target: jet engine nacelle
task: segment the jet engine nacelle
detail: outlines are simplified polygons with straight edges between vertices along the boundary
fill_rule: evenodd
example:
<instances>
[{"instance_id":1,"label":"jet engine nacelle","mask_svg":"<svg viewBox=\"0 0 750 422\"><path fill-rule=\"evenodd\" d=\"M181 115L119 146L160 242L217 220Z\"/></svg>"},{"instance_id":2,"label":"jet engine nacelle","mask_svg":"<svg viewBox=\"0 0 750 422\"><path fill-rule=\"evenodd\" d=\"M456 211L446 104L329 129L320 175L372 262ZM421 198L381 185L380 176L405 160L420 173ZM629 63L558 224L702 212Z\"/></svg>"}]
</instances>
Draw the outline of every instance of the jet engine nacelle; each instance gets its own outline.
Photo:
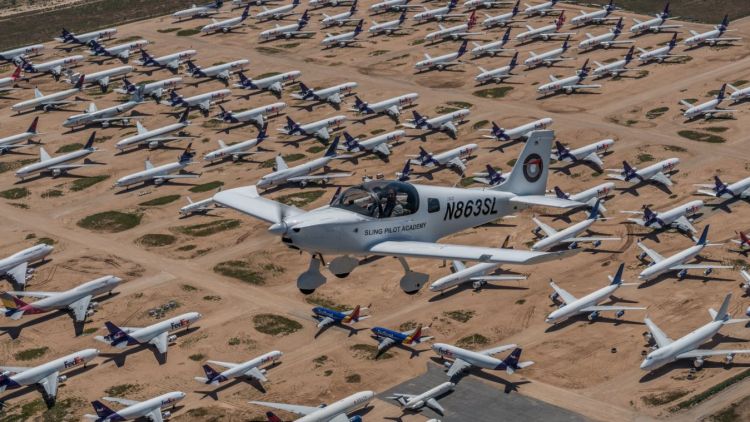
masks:
<instances>
[{"instance_id":1,"label":"jet engine nacelle","mask_svg":"<svg viewBox=\"0 0 750 422\"><path fill-rule=\"evenodd\" d=\"M683 269L678 272L678 279L682 280L683 279L685 278L687 274L687 270Z\"/></svg>"},{"instance_id":2,"label":"jet engine nacelle","mask_svg":"<svg viewBox=\"0 0 750 422\"><path fill-rule=\"evenodd\" d=\"M477 280L472 282L472 287L476 290L478 290L485 286L487 282L483 280Z\"/></svg>"},{"instance_id":3,"label":"jet engine nacelle","mask_svg":"<svg viewBox=\"0 0 750 422\"><path fill-rule=\"evenodd\" d=\"M151 149L153 149L158 148L161 144L160 142L156 141L150 141L148 144L148 148Z\"/></svg>"},{"instance_id":4,"label":"jet engine nacelle","mask_svg":"<svg viewBox=\"0 0 750 422\"><path fill-rule=\"evenodd\" d=\"M452 362L444 362L444 364L443 364L446 368L450 368L452 366Z\"/></svg>"},{"instance_id":5,"label":"jet engine nacelle","mask_svg":"<svg viewBox=\"0 0 750 422\"><path fill-rule=\"evenodd\" d=\"M237 162L240 158L239 155L235 154L233 154L231 158L233 162Z\"/></svg>"},{"instance_id":6,"label":"jet engine nacelle","mask_svg":"<svg viewBox=\"0 0 750 422\"><path fill-rule=\"evenodd\" d=\"M63 375L59 375L61 376L58 376L58 383L63 383L67 380L67 376Z\"/></svg>"},{"instance_id":7,"label":"jet engine nacelle","mask_svg":"<svg viewBox=\"0 0 750 422\"><path fill-rule=\"evenodd\" d=\"M713 270L712 268L706 268L704 271L704 275L707 276L711 274Z\"/></svg>"},{"instance_id":8,"label":"jet engine nacelle","mask_svg":"<svg viewBox=\"0 0 750 422\"><path fill-rule=\"evenodd\" d=\"M554 292L549 295L550 299L554 302L558 300L559 294L556 292Z\"/></svg>"},{"instance_id":9,"label":"jet engine nacelle","mask_svg":"<svg viewBox=\"0 0 750 422\"><path fill-rule=\"evenodd\" d=\"M171 416L171 412L169 411L163 411L162 413L162 417L165 418L165 419L170 417Z\"/></svg>"},{"instance_id":10,"label":"jet engine nacelle","mask_svg":"<svg viewBox=\"0 0 750 422\"><path fill-rule=\"evenodd\" d=\"M52 175L53 177L57 177L61 175L63 171L60 169L53 169L52 171Z\"/></svg>"},{"instance_id":11,"label":"jet engine nacelle","mask_svg":"<svg viewBox=\"0 0 750 422\"><path fill-rule=\"evenodd\" d=\"M573 242L568 245L568 249L573 250L578 248L578 242Z\"/></svg>"},{"instance_id":12,"label":"jet engine nacelle","mask_svg":"<svg viewBox=\"0 0 750 422\"><path fill-rule=\"evenodd\" d=\"M599 240L597 240L593 242L593 245L595 248L600 246L602 242Z\"/></svg>"},{"instance_id":13,"label":"jet engine nacelle","mask_svg":"<svg viewBox=\"0 0 750 422\"><path fill-rule=\"evenodd\" d=\"M625 312L624 310L620 310L615 313L616 318L620 318L624 316Z\"/></svg>"},{"instance_id":14,"label":"jet engine nacelle","mask_svg":"<svg viewBox=\"0 0 750 422\"><path fill-rule=\"evenodd\" d=\"M363 422L361 416L356 415L350 418L349 417L349 422Z\"/></svg>"},{"instance_id":15,"label":"jet engine nacelle","mask_svg":"<svg viewBox=\"0 0 750 422\"><path fill-rule=\"evenodd\" d=\"M703 366L704 362L703 358L696 358L693 363L695 368L700 368Z\"/></svg>"},{"instance_id":16,"label":"jet engine nacelle","mask_svg":"<svg viewBox=\"0 0 750 422\"><path fill-rule=\"evenodd\" d=\"M588 316L588 320L590 321L593 321L598 318L600 314L599 313L598 311L593 311L595 312L591 312Z\"/></svg>"},{"instance_id":17,"label":"jet engine nacelle","mask_svg":"<svg viewBox=\"0 0 750 422\"><path fill-rule=\"evenodd\" d=\"M647 255L645 252L642 252L637 255L637 257L640 261L641 260L645 259Z\"/></svg>"},{"instance_id":18,"label":"jet engine nacelle","mask_svg":"<svg viewBox=\"0 0 750 422\"><path fill-rule=\"evenodd\" d=\"M167 342L172 342L176 341L177 337L177 335L170 335L171 336L168 336L167 340L169 341Z\"/></svg>"},{"instance_id":19,"label":"jet engine nacelle","mask_svg":"<svg viewBox=\"0 0 750 422\"><path fill-rule=\"evenodd\" d=\"M89 309L86 311L86 315L87 317L90 316L94 315L95 311L96 310L91 309Z\"/></svg>"},{"instance_id":20,"label":"jet engine nacelle","mask_svg":"<svg viewBox=\"0 0 750 422\"><path fill-rule=\"evenodd\" d=\"M90 302L89 307L89 309L98 309L100 305L99 304L98 302Z\"/></svg>"},{"instance_id":21,"label":"jet engine nacelle","mask_svg":"<svg viewBox=\"0 0 750 422\"><path fill-rule=\"evenodd\" d=\"M728 354L727 356L726 354L725 360L726 364L730 364L732 363L734 358L734 354Z\"/></svg>"},{"instance_id":22,"label":"jet engine nacelle","mask_svg":"<svg viewBox=\"0 0 750 422\"><path fill-rule=\"evenodd\" d=\"M651 343L653 340L653 335L649 332L645 332L643 335L644 339L649 343Z\"/></svg>"},{"instance_id":23,"label":"jet engine nacelle","mask_svg":"<svg viewBox=\"0 0 750 422\"><path fill-rule=\"evenodd\" d=\"M564 88L564 92L568 95L573 93L573 88L567 87L568 88Z\"/></svg>"}]
</instances>

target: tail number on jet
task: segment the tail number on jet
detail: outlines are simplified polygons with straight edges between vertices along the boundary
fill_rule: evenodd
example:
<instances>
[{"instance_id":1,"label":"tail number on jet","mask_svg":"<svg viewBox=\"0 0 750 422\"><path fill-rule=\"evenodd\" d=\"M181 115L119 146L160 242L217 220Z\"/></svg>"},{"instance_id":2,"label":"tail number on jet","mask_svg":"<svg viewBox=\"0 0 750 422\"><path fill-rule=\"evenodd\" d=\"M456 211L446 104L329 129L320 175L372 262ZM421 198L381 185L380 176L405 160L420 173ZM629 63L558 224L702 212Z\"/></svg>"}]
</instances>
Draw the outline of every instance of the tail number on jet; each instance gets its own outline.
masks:
<instances>
[{"instance_id":1,"label":"tail number on jet","mask_svg":"<svg viewBox=\"0 0 750 422\"><path fill-rule=\"evenodd\" d=\"M462 218L468 218L472 216L487 215L491 215L498 214L498 210L495 208L496 202L496 198L483 198L485 199L480 199L464 201L448 202L446 206L446 211L444 215L444 220L450 220Z\"/></svg>"}]
</instances>

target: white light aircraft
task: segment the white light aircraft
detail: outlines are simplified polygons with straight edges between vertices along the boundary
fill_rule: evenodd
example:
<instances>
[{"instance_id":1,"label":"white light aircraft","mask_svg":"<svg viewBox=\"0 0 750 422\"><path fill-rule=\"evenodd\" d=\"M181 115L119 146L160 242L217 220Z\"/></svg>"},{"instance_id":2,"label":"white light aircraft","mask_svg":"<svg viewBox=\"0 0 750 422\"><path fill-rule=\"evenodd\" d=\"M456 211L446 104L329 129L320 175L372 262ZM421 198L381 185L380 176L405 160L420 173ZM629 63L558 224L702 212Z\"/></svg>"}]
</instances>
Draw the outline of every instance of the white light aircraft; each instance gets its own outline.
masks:
<instances>
[{"instance_id":1,"label":"white light aircraft","mask_svg":"<svg viewBox=\"0 0 750 422\"><path fill-rule=\"evenodd\" d=\"M676 340L670 338L649 318L644 318L649 331L648 338L655 342L656 350L651 351L640 365L641 369L651 371L680 359L693 359L693 365L697 368L702 367L706 358L716 356L725 356L725 363L731 364L736 354L750 354L750 349L727 350L701 349L699 347L713 338L725 325L750 322L748 319L732 319L728 312L729 303L731 299L731 293L726 295L718 312L713 309L709 309L712 321Z\"/></svg>"},{"instance_id":2,"label":"white light aircraft","mask_svg":"<svg viewBox=\"0 0 750 422\"><path fill-rule=\"evenodd\" d=\"M696 244L667 258L665 258L656 252L647 247L641 242L637 243L643 252L637 256L642 260L647 256L651 259L652 263L639 274L639 280L648 281L668 272L677 271L677 276L680 281L687 276L689 270L703 270L705 276L709 276L714 269L725 269L732 268L732 266L708 264L686 264L701 253L706 246L718 246L721 244L709 244L707 239L709 227L707 224L702 233L700 238L696 240Z\"/></svg>"},{"instance_id":3,"label":"white light aircraft","mask_svg":"<svg viewBox=\"0 0 750 422\"><path fill-rule=\"evenodd\" d=\"M56 177L71 170L94 165L86 157L100 150L92 146L97 132L93 132L86 143L81 149L53 157L50 156L42 146L39 151L40 157L40 162L27 165L16 171L15 175L22 180L31 175L49 173L54 177ZM70 164L81 159L85 161L80 164Z\"/></svg>"},{"instance_id":4,"label":"white light aircraft","mask_svg":"<svg viewBox=\"0 0 750 422\"><path fill-rule=\"evenodd\" d=\"M281 410L303 416L294 422L361 422L361 417L357 416L350 418L346 414L354 412L368 405L370 401L374 399L375 393L371 391L363 391L354 394L330 404L321 406L307 406L278 403L255 401L250 401L249 403ZM278 417L271 412L267 412L268 420L273 422L282 421Z\"/></svg>"},{"instance_id":5,"label":"white light aircraft","mask_svg":"<svg viewBox=\"0 0 750 422\"><path fill-rule=\"evenodd\" d=\"M0 259L0 276L7 278L22 290L24 289L29 275L31 272L29 269L29 264L39 261L43 263L48 255L54 250L53 246L42 243L22 250L4 258Z\"/></svg>"},{"instance_id":6,"label":"white light aircraft","mask_svg":"<svg viewBox=\"0 0 750 422\"><path fill-rule=\"evenodd\" d=\"M214 196L215 202L272 224L268 231L280 236L285 244L296 249L309 252L312 256L309 269L298 278L297 286L304 293L311 293L327 281L319 271L325 255L337 256L327 266L332 273L345 277L361 263L355 256L398 256L406 274L401 279L401 288L407 292L416 292L430 276L410 270L405 258L414 257L516 264L537 264L543 261L561 258L561 254L435 243L442 237L492 221L532 205L541 205L562 208L572 208L581 204L570 201L545 197L551 143L554 136L552 131L538 131L531 134L507 181L500 185L485 189L467 189L417 185L396 181L370 181L342 192L331 205L308 212L260 197L255 186L226 190ZM334 225L337 232L336 241L332 242L327 234ZM394 216L392 210L401 208L401 216ZM393 227L398 227L398 237L393 238Z\"/></svg>"},{"instance_id":7,"label":"white light aircraft","mask_svg":"<svg viewBox=\"0 0 750 422\"><path fill-rule=\"evenodd\" d=\"M109 321L104 322L109 334L106 336L96 336L95 339L116 348L121 349L134 345L141 344L153 345L162 356L166 355L169 344L177 339L177 334L169 335L169 333L184 328L187 333L191 325L203 316L197 312L189 312L178 316L161 321L143 328L125 327L119 327Z\"/></svg>"},{"instance_id":8,"label":"white light aircraft","mask_svg":"<svg viewBox=\"0 0 750 422\"><path fill-rule=\"evenodd\" d=\"M602 312L615 312L615 317L620 318L629 310L645 310L645 307L639 307L616 305L600 305L601 302L607 300L622 286L634 286L638 283L623 283L622 278L624 268L624 264L620 264L615 276L609 276L610 284L587 295L580 298L577 298L560 287L554 281L550 281L550 285L555 292L549 296L555 303L559 298L562 302L559 308L549 314L545 319L545 323L555 324L568 318L582 314L587 314L588 321L594 321L599 317Z\"/></svg>"},{"instance_id":9,"label":"white light aircraft","mask_svg":"<svg viewBox=\"0 0 750 422\"><path fill-rule=\"evenodd\" d=\"M182 170L193 163L192 159L195 154L191 148L191 144L189 144L182 154L178 157L178 161L155 167L148 158L145 162L145 170L125 176L117 180L114 187L128 187L135 184L152 182L158 186L169 180L176 179L198 178L201 174L187 173L182 173Z\"/></svg>"},{"instance_id":10,"label":"white light aircraft","mask_svg":"<svg viewBox=\"0 0 750 422\"><path fill-rule=\"evenodd\" d=\"M696 233L696 230L692 224L690 217L699 212L702 208L704 204L702 200L694 200L663 212L656 212L652 210L646 205L642 211L620 211L622 213L642 215L642 218L628 218L627 220L638 225L659 230L674 228L686 233Z\"/></svg>"},{"instance_id":11,"label":"white light aircraft","mask_svg":"<svg viewBox=\"0 0 750 422\"><path fill-rule=\"evenodd\" d=\"M579 236L579 234L588 231L593 224L598 220L600 199L598 199L587 218L560 231L558 231L542 222L535 217L531 218L537 226L533 231L536 235L542 230L546 236L532 245L531 249L535 251L546 251L560 245L565 245L569 249L574 249L578 248L580 243L592 243L595 249L600 245L602 241L619 241L621 237L589 236Z\"/></svg>"},{"instance_id":12,"label":"white light aircraft","mask_svg":"<svg viewBox=\"0 0 750 422\"><path fill-rule=\"evenodd\" d=\"M120 421L133 420L144 418L153 422L163 422L164 419L171 416L172 412L161 410L165 407L172 406L172 410L177 402L185 398L187 394L178 391L168 393L140 402L121 398L111 397L104 397L103 400L120 404L127 407L115 411L96 399L91 403L97 415L93 415L85 414L84 418L94 420L98 422Z\"/></svg>"},{"instance_id":13,"label":"white light aircraft","mask_svg":"<svg viewBox=\"0 0 750 422\"><path fill-rule=\"evenodd\" d=\"M19 320L25 315L32 315L46 313L53 311L66 309L70 311L76 323L83 323L88 317L92 315L99 306L97 302L91 302L94 298L106 293L112 294L113 290L121 283L122 278L109 275L86 282L66 291L56 292L24 291L0 292L3 305L1 309L5 316L13 320ZM39 300L29 303L18 298L23 297L39 298Z\"/></svg>"},{"instance_id":14,"label":"white light aircraft","mask_svg":"<svg viewBox=\"0 0 750 422\"><path fill-rule=\"evenodd\" d=\"M519 362L522 349L515 344L505 345L479 351L471 351L455 346L442 343L437 343L432 346L433 351L446 361L444 365L448 368L447 375L451 379L455 376L464 372L468 372L472 367L496 370L504 370L509 374L513 374L517 370L525 368L534 364L533 361ZM506 359L498 359L492 356L511 349L513 350Z\"/></svg>"}]
</instances>

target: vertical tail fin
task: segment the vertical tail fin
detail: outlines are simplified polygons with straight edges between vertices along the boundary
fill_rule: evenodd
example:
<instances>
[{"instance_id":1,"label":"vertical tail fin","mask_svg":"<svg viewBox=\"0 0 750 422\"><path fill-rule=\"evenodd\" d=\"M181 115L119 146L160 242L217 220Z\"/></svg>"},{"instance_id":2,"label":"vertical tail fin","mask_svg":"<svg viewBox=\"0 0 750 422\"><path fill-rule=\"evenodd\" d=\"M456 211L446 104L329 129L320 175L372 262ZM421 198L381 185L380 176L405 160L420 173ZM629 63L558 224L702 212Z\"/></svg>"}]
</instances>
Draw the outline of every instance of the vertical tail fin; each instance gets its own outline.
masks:
<instances>
[{"instance_id":1,"label":"vertical tail fin","mask_svg":"<svg viewBox=\"0 0 750 422\"><path fill-rule=\"evenodd\" d=\"M601 199L597 199L597 200L594 206L593 206L587 219L591 220L595 220L598 218L599 214L599 209L601 201Z\"/></svg>"},{"instance_id":2,"label":"vertical tail fin","mask_svg":"<svg viewBox=\"0 0 750 422\"><path fill-rule=\"evenodd\" d=\"M335 157L337 154L336 150L338 146L339 142L340 136L336 136L333 141L329 146L324 155L326 157Z\"/></svg>"},{"instance_id":3,"label":"vertical tail fin","mask_svg":"<svg viewBox=\"0 0 750 422\"><path fill-rule=\"evenodd\" d=\"M635 47L633 46L631 46L624 58L626 64L630 63L632 61Z\"/></svg>"},{"instance_id":4,"label":"vertical tail fin","mask_svg":"<svg viewBox=\"0 0 750 422\"><path fill-rule=\"evenodd\" d=\"M188 116L189 118L190 106L186 107L181 116L179 120L179 123L189 123Z\"/></svg>"},{"instance_id":5,"label":"vertical tail fin","mask_svg":"<svg viewBox=\"0 0 750 422\"><path fill-rule=\"evenodd\" d=\"M677 33L674 33L668 44L669 49L670 51L676 46L677 42Z\"/></svg>"},{"instance_id":6,"label":"vertical tail fin","mask_svg":"<svg viewBox=\"0 0 750 422\"><path fill-rule=\"evenodd\" d=\"M90 149L93 147L93 143L95 139L96 135L96 131L93 131L83 148L84 149Z\"/></svg>"},{"instance_id":7,"label":"vertical tail fin","mask_svg":"<svg viewBox=\"0 0 750 422\"><path fill-rule=\"evenodd\" d=\"M268 122L265 122L263 126L261 128L256 138L257 142L256 146L262 142L264 140L268 138L267 130L268 126Z\"/></svg>"},{"instance_id":8,"label":"vertical tail fin","mask_svg":"<svg viewBox=\"0 0 750 422\"><path fill-rule=\"evenodd\" d=\"M28 133L31 133L36 134L38 125L39 118L37 115L37 118L36 116L27 130Z\"/></svg>"},{"instance_id":9,"label":"vertical tail fin","mask_svg":"<svg viewBox=\"0 0 750 422\"><path fill-rule=\"evenodd\" d=\"M707 238L710 226L711 225L706 225L700 237L696 243L696 245L706 245L708 241Z\"/></svg>"},{"instance_id":10,"label":"vertical tail fin","mask_svg":"<svg viewBox=\"0 0 750 422\"><path fill-rule=\"evenodd\" d=\"M21 76L22 70L21 66L19 66L17 65L11 77L13 81L18 80Z\"/></svg>"},{"instance_id":11,"label":"vertical tail fin","mask_svg":"<svg viewBox=\"0 0 750 422\"><path fill-rule=\"evenodd\" d=\"M624 159L622 163L623 165L623 172L626 178L632 176L635 172L635 171L629 163L625 160Z\"/></svg>"},{"instance_id":12,"label":"vertical tail fin","mask_svg":"<svg viewBox=\"0 0 750 422\"><path fill-rule=\"evenodd\" d=\"M78 79L74 87L76 89L80 90L84 87L83 86L85 79L85 75L83 74L81 74Z\"/></svg>"},{"instance_id":13,"label":"vertical tail fin","mask_svg":"<svg viewBox=\"0 0 750 422\"><path fill-rule=\"evenodd\" d=\"M271 411L267 411L269 412L266 412L267 422L283 422L282 419L281 419L272 412Z\"/></svg>"},{"instance_id":14,"label":"vertical tail fin","mask_svg":"<svg viewBox=\"0 0 750 422\"><path fill-rule=\"evenodd\" d=\"M27 305L24 301L11 294L7 292L0 292L0 301L2 301L3 307L10 311L14 312L23 307Z\"/></svg>"},{"instance_id":15,"label":"vertical tail fin","mask_svg":"<svg viewBox=\"0 0 750 422\"><path fill-rule=\"evenodd\" d=\"M192 143L190 143L185 149L181 155L180 154L179 161L181 163L186 163L191 161L195 154L193 150L192 149Z\"/></svg>"},{"instance_id":16,"label":"vertical tail fin","mask_svg":"<svg viewBox=\"0 0 750 422\"><path fill-rule=\"evenodd\" d=\"M249 16L249 12L250 2L244 9L241 16L241 21L242 21L246 20Z\"/></svg>"},{"instance_id":17,"label":"vertical tail fin","mask_svg":"<svg viewBox=\"0 0 750 422\"><path fill-rule=\"evenodd\" d=\"M409 159L407 159L403 168L398 178L399 181L404 181L408 180L411 172L411 166L410 168L411 163Z\"/></svg>"},{"instance_id":18,"label":"vertical tail fin","mask_svg":"<svg viewBox=\"0 0 750 422\"><path fill-rule=\"evenodd\" d=\"M534 131L529 134L528 139L507 180L493 189L502 191L511 192L517 195L541 195L545 194L548 175L548 169L550 158L550 154L554 132L550 130L542 130L540 131Z\"/></svg>"},{"instance_id":19,"label":"vertical tail fin","mask_svg":"<svg viewBox=\"0 0 750 422\"><path fill-rule=\"evenodd\" d=\"M510 39L510 35L512 28L509 26L506 30L502 38L502 45L505 45Z\"/></svg>"},{"instance_id":20,"label":"vertical tail fin","mask_svg":"<svg viewBox=\"0 0 750 422\"><path fill-rule=\"evenodd\" d=\"M506 369L511 373L520 367L518 365L522 351L522 348L515 348L503 362L506 366Z\"/></svg>"},{"instance_id":21,"label":"vertical tail fin","mask_svg":"<svg viewBox=\"0 0 750 422\"><path fill-rule=\"evenodd\" d=\"M205 373L207 379L206 383L208 384L212 382L216 378L220 375L219 373L210 366L206 364L205 363L202 367Z\"/></svg>"},{"instance_id":22,"label":"vertical tail fin","mask_svg":"<svg viewBox=\"0 0 750 422\"><path fill-rule=\"evenodd\" d=\"M568 195L557 186L554 186L554 191L557 198L564 199L569 199L569 195Z\"/></svg>"},{"instance_id":23,"label":"vertical tail fin","mask_svg":"<svg viewBox=\"0 0 750 422\"><path fill-rule=\"evenodd\" d=\"M725 15L718 27L717 29L721 32L725 32L728 27L729 23L728 15Z\"/></svg>"},{"instance_id":24,"label":"vertical tail fin","mask_svg":"<svg viewBox=\"0 0 750 422\"><path fill-rule=\"evenodd\" d=\"M101 402L97 400L95 400L91 402L91 403L97 415L101 418L106 418L114 414L115 412L107 406Z\"/></svg>"},{"instance_id":25,"label":"vertical tail fin","mask_svg":"<svg viewBox=\"0 0 750 422\"><path fill-rule=\"evenodd\" d=\"M457 58L460 57L466 53L467 49L468 40L463 40L463 41L459 48L457 52Z\"/></svg>"},{"instance_id":26,"label":"vertical tail fin","mask_svg":"<svg viewBox=\"0 0 750 422\"><path fill-rule=\"evenodd\" d=\"M725 93L727 84L725 83L724 83L717 94L716 98L718 101L722 101L725 97Z\"/></svg>"},{"instance_id":27,"label":"vertical tail fin","mask_svg":"<svg viewBox=\"0 0 750 422\"><path fill-rule=\"evenodd\" d=\"M714 321L718 321L725 320L729 319L729 316L727 312L728 310L729 303L731 299L732 294L730 293L725 296L725 297L719 310L716 314L714 318Z\"/></svg>"},{"instance_id":28,"label":"vertical tail fin","mask_svg":"<svg viewBox=\"0 0 750 422\"><path fill-rule=\"evenodd\" d=\"M622 277L624 270L624 263L621 263L616 273L611 282L611 285L618 285L622 284Z\"/></svg>"},{"instance_id":29,"label":"vertical tail fin","mask_svg":"<svg viewBox=\"0 0 750 422\"><path fill-rule=\"evenodd\" d=\"M513 70L517 65L517 61L519 52L517 50L513 56L510 61L509 66L510 70Z\"/></svg>"}]
</instances>

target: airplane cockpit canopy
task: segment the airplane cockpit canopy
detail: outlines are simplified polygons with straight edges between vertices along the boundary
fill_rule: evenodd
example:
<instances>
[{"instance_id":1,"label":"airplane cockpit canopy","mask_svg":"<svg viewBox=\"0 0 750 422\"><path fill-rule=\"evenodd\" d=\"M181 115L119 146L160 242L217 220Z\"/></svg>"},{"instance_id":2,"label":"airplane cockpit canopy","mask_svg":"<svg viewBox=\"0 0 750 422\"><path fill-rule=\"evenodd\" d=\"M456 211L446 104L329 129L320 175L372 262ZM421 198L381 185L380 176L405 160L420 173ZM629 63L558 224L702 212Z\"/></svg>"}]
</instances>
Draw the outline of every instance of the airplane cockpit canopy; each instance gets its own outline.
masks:
<instances>
[{"instance_id":1,"label":"airplane cockpit canopy","mask_svg":"<svg viewBox=\"0 0 750 422\"><path fill-rule=\"evenodd\" d=\"M352 187L342 192L332 206L338 208L375 218L388 218L408 215L416 213L419 207L419 198L416 188L409 184L397 181L390 181L377 180L366 182L360 185Z\"/></svg>"}]
</instances>

